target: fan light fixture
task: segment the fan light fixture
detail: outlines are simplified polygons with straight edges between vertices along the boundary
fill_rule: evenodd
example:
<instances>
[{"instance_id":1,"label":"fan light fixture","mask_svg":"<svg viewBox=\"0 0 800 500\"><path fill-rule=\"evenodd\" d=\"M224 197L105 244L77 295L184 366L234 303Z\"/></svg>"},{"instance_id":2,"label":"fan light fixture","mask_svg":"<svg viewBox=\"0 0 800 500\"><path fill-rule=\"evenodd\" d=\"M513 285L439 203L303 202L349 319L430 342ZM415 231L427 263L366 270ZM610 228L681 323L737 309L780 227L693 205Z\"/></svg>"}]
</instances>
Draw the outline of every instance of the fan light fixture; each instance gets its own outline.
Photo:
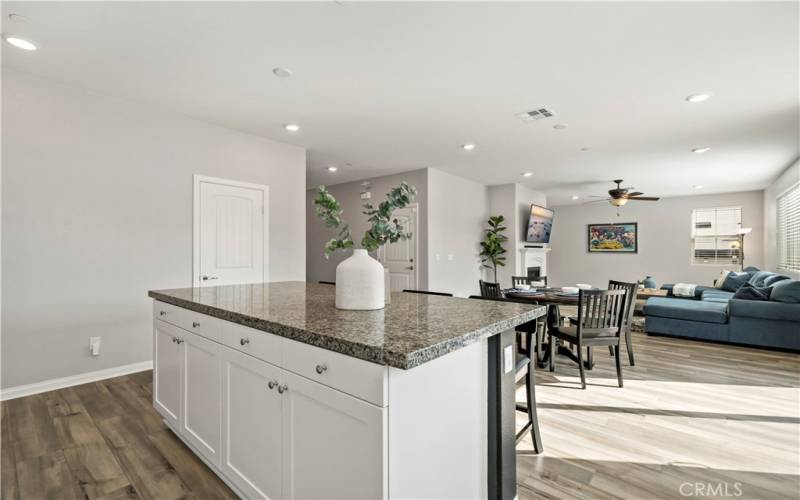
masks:
<instances>
[{"instance_id":1,"label":"fan light fixture","mask_svg":"<svg viewBox=\"0 0 800 500\"><path fill-rule=\"evenodd\" d=\"M608 201L614 206L619 207L623 206L627 204L628 200L627 198L615 198Z\"/></svg>"}]
</instances>

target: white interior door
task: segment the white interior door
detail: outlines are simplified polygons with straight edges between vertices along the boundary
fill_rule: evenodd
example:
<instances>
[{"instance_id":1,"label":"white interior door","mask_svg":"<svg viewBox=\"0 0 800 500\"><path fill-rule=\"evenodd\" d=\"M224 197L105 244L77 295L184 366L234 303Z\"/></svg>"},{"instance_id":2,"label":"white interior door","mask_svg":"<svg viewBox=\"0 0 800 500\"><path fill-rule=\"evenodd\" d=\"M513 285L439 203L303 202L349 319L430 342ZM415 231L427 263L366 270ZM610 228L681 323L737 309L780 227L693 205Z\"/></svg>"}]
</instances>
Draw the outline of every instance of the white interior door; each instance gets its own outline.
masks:
<instances>
[{"instance_id":1,"label":"white interior door","mask_svg":"<svg viewBox=\"0 0 800 500\"><path fill-rule=\"evenodd\" d=\"M268 281L268 230L267 225L268 187L264 186L199 176L195 176L194 237L194 286L209 286L264 282Z\"/></svg>"},{"instance_id":2,"label":"white interior door","mask_svg":"<svg viewBox=\"0 0 800 500\"><path fill-rule=\"evenodd\" d=\"M417 238L417 206L396 210L393 215L403 226L406 230L412 234L412 238L383 246L379 251L378 258L389 270L390 276L391 291L401 291L405 289L416 289L418 281Z\"/></svg>"}]
</instances>

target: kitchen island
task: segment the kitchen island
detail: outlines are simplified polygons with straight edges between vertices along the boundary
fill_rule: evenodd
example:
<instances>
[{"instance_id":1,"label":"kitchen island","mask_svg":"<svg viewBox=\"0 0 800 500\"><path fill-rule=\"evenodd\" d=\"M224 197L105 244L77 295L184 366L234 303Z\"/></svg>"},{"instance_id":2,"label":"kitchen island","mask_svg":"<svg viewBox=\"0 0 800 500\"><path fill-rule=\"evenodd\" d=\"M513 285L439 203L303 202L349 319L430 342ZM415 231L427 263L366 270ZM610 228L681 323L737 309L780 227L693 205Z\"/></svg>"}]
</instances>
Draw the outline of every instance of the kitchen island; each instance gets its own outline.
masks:
<instances>
[{"instance_id":1,"label":"kitchen island","mask_svg":"<svg viewBox=\"0 0 800 500\"><path fill-rule=\"evenodd\" d=\"M242 498L515 498L514 420L514 327L545 314L541 306L395 292L390 306L378 311L345 311L334 308L334 286L299 282L285 282L151 291L154 302L154 405L169 427Z\"/></svg>"}]
</instances>

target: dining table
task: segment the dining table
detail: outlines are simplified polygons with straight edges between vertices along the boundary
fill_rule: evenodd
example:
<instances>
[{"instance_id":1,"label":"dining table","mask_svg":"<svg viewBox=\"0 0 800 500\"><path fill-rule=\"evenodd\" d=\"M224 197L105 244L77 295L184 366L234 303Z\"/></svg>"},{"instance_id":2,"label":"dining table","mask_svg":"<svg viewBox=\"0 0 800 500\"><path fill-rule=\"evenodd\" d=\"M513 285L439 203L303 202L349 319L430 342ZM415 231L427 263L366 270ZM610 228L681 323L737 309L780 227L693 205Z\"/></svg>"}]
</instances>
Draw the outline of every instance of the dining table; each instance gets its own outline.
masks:
<instances>
[{"instance_id":1,"label":"dining table","mask_svg":"<svg viewBox=\"0 0 800 500\"><path fill-rule=\"evenodd\" d=\"M548 306L544 332L540 342L538 334L536 340L537 366L544 369L549 361L549 345L544 342L546 338L546 330L553 325L560 324L562 316L560 306L568 306L577 308L579 304L579 293L567 293L557 287L527 289L511 289L503 290L504 297L518 301L523 300ZM577 355L569 348L558 342L555 351L558 355L563 355L578 363ZM593 360L589 354L583 365L590 370L593 366Z\"/></svg>"}]
</instances>

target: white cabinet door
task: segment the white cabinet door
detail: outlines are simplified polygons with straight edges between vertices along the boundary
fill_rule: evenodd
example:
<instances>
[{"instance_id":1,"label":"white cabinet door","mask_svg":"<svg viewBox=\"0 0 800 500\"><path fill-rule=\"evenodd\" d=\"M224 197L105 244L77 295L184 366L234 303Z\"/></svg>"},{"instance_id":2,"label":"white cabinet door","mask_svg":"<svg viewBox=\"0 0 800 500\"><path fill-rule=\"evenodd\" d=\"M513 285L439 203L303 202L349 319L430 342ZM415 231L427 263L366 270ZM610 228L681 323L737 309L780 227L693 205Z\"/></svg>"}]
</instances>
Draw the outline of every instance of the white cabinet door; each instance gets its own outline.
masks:
<instances>
[{"instance_id":1,"label":"white cabinet door","mask_svg":"<svg viewBox=\"0 0 800 500\"><path fill-rule=\"evenodd\" d=\"M374 499L387 497L386 457L387 449L383 436L385 408L381 408L281 369L281 384L286 387L283 393L283 496L287 499L348 499L365 498Z\"/></svg>"},{"instance_id":2,"label":"white cabinet door","mask_svg":"<svg viewBox=\"0 0 800 500\"><path fill-rule=\"evenodd\" d=\"M154 324L154 373L153 402L156 409L173 428L177 430L181 419L181 347L176 340L183 335L183 331L176 327L155 319Z\"/></svg>"},{"instance_id":3,"label":"white cabinet door","mask_svg":"<svg viewBox=\"0 0 800 500\"><path fill-rule=\"evenodd\" d=\"M182 388L183 404L180 432L208 460L215 465L219 463L221 436L221 374L220 345L190 332L184 332L181 336L183 380Z\"/></svg>"},{"instance_id":4,"label":"white cabinet door","mask_svg":"<svg viewBox=\"0 0 800 500\"><path fill-rule=\"evenodd\" d=\"M221 468L224 474L249 498L263 498L276 499L281 498L282 480L282 410L282 399L277 388L281 369L252 357L221 346L222 353L223 433L223 450Z\"/></svg>"}]
</instances>

